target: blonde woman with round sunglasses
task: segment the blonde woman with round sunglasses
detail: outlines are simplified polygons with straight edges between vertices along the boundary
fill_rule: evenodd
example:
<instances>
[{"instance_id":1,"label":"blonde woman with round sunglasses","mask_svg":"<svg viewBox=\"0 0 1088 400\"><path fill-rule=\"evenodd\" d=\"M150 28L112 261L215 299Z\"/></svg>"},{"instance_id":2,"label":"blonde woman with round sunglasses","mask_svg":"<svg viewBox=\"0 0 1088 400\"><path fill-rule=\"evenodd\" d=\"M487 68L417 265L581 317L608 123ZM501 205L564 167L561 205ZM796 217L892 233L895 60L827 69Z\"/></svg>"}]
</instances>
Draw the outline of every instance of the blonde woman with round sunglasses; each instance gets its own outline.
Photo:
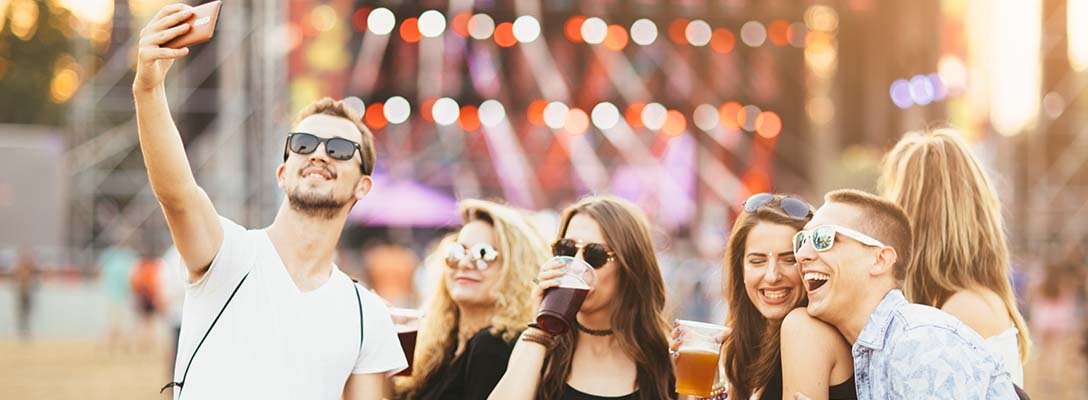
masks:
<instances>
[{"instance_id":1,"label":"blonde woman with round sunglasses","mask_svg":"<svg viewBox=\"0 0 1088 400\"><path fill-rule=\"evenodd\" d=\"M399 385L398 398L411 399L486 399L505 371L514 342L533 315L532 280L548 257L545 239L533 226L525 212L491 202L476 200L463 200L459 206L464 224L457 234L443 240L434 254L428 258L429 262L441 263L442 271L433 300L426 314L415 352L413 374Z\"/></svg>"},{"instance_id":2,"label":"blonde woman with round sunglasses","mask_svg":"<svg viewBox=\"0 0 1088 400\"><path fill-rule=\"evenodd\" d=\"M913 234L916 242L903 286L905 296L910 301L939 308L958 318L986 339L986 345L1001 357L1017 385L1023 386L1023 371L1022 362L1026 360L1030 344L1028 328L1018 309L1010 281L1011 270L1000 201L980 162L973 156L955 130L939 129L931 132L910 132L885 156L879 186L883 196L901 206L912 220Z\"/></svg>"}]
</instances>

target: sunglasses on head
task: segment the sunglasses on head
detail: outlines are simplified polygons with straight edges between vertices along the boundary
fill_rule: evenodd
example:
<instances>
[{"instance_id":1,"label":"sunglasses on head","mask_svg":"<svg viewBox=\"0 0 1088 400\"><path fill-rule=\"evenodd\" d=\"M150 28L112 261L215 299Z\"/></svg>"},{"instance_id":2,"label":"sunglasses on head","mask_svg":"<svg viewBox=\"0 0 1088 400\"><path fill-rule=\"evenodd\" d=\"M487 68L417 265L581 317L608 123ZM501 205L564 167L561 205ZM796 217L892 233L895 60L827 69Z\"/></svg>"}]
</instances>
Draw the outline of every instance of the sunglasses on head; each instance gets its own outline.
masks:
<instances>
[{"instance_id":1,"label":"sunglasses on head","mask_svg":"<svg viewBox=\"0 0 1088 400\"><path fill-rule=\"evenodd\" d=\"M577 254L580 249L583 253L583 258L585 262L595 269L598 269L608 262L614 260L615 254L602 244L596 243L585 243L572 239L564 238L554 242L552 246L553 255L573 257Z\"/></svg>"},{"instance_id":2,"label":"sunglasses on head","mask_svg":"<svg viewBox=\"0 0 1088 400\"><path fill-rule=\"evenodd\" d=\"M324 143L326 154L331 158L337 160L344 161L352 159L357 150L362 158L361 146L357 143L353 141L339 137L325 138L319 137L309 133L301 132L294 132L287 137L284 155L284 162L289 157L288 150L295 153L303 155L310 154L314 152L320 144ZM364 160L360 167L364 175L370 174L366 169Z\"/></svg>"},{"instance_id":3,"label":"sunglasses on head","mask_svg":"<svg viewBox=\"0 0 1088 400\"><path fill-rule=\"evenodd\" d=\"M445 261L448 268L456 268L464 259L469 258L475 268L482 271L490 267L489 263L497 260L499 253L492 245L485 243L480 243L467 248L462 243L451 243L446 247L445 256Z\"/></svg>"},{"instance_id":4,"label":"sunglasses on head","mask_svg":"<svg viewBox=\"0 0 1088 400\"><path fill-rule=\"evenodd\" d=\"M865 234L851 229L836 225L823 225L810 230L803 230L798 232L793 239L793 247L795 255L801 250L805 244L811 242L813 249L819 252L823 252L831 249L835 241L836 233L840 233L865 245L882 248L886 246L880 241Z\"/></svg>"},{"instance_id":5,"label":"sunglasses on head","mask_svg":"<svg viewBox=\"0 0 1088 400\"><path fill-rule=\"evenodd\" d=\"M780 203L783 211L788 215L795 218L810 218L813 214L812 207L804 201L799 199L787 196L782 198ZM750 196L744 203L744 211L750 213L754 212L767 205L775 199L775 195L771 193L760 193Z\"/></svg>"}]
</instances>

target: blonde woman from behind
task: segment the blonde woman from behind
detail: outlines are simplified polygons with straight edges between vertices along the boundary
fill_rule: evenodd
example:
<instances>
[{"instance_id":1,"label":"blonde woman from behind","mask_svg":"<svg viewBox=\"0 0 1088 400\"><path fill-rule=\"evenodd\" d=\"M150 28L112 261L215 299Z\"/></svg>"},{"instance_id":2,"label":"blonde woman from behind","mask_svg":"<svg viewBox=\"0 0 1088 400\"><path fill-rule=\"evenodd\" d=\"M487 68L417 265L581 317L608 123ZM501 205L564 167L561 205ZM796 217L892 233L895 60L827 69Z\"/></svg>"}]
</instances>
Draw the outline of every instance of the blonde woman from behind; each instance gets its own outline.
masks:
<instances>
[{"instance_id":1,"label":"blonde woman from behind","mask_svg":"<svg viewBox=\"0 0 1088 400\"><path fill-rule=\"evenodd\" d=\"M533 226L526 212L483 200L463 200L460 205L463 225L458 232L442 242L428 260L441 263L442 273L430 306L425 315L414 357L413 375L399 384L398 398L430 400L447 399L486 399L505 371L515 340L533 317L533 279L549 256L544 236Z\"/></svg>"},{"instance_id":2,"label":"blonde woman from behind","mask_svg":"<svg viewBox=\"0 0 1088 400\"><path fill-rule=\"evenodd\" d=\"M955 130L940 129L932 131L907 133L884 158L880 180L878 185L883 196L901 206L911 219L915 243L903 286L905 295L912 302L936 307L958 318L985 338L986 345L1002 359L1016 384L1023 387L1023 363L1026 359L1030 345L1028 328L1018 309L1010 281L1011 270L1000 201L980 162L972 155Z\"/></svg>"}]
</instances>

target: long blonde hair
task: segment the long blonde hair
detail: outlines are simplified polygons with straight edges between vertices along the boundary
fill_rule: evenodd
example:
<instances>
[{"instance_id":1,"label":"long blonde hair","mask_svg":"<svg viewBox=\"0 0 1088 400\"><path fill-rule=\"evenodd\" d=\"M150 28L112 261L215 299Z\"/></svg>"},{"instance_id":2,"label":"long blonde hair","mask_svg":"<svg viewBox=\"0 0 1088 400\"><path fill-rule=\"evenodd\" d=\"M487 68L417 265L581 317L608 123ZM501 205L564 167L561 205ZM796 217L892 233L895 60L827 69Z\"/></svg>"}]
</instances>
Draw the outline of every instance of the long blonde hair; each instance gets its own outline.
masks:
<instances>
[{"instance_id":1,"label":"long blonde hair","mask_svg":"<svg viewBox=\"0 0 1088 400\"><path fill-rule=\"evenodd\" d=\"M540 266L549 258L546 241L543 235L532 223L526 212L492 202L468 199L460 202L460 213L464 224L475 221L483 221L493 227L497 241L494 245L499 253L500 271L496 287L501 289L494 292L495 300L493 312L489 319L490 333L511 344L533 317L532 279L536 276ZM421 389L434 374L453 361L451 355L457 346L460 315L459 310L450 295L444 279L438 278L436 292L426 312L424 323L420 330L414 356L413 375L399 385L398 391L410 398L412 393ZM445 237L437 249L427 259L427 265L438 265L444 270L444 246L455 241L455 235Z\"/></svg>"},{"instance_id":2,"label":"long blonde hair","mask_svg":"<svg viewBox=\"0 0 1088 400\"><path fill-rule=\"evenodd\" d=\"M656 258L648 221L644 213L638 207L627 201L613 196L592 196L564 209L556 238L563 238L571 220L575 215L582 214L591 218L598 224L606 242L615 254L618 282L610 317L615 339L626 354L636 362L638 398L642 400L659 400L669 397L669 383L673 376L672 366L668 356L668 341L666 333L669 329L664 310L666 298L663 278ZM563 386L570 374L574 350L577 344L576 329L557 337L557 346L548 354L536 398L546 400L560 399Z\"/></svg>"},{"instance_id":3,"label":"long blonde hair","mask_svg":"<svg viewBox=\"0 0 1088 400\"><path fill-rule=\"evenodd\" d=\"M1011 270L1001 204L990 180L957 132L951 129L939 129L931 131L907 133L885 157L882 164L883 171L878 186L885 197L899 204L911 218L915 244L904 284L905 295L910 301L940 308L955 292L981 286L993 291L1002 299L1018 331L1019 347L1022 362L1026 361L1030 343L1028 328L1018 309L1010 281Z\"/></svg>"}]
</instances>

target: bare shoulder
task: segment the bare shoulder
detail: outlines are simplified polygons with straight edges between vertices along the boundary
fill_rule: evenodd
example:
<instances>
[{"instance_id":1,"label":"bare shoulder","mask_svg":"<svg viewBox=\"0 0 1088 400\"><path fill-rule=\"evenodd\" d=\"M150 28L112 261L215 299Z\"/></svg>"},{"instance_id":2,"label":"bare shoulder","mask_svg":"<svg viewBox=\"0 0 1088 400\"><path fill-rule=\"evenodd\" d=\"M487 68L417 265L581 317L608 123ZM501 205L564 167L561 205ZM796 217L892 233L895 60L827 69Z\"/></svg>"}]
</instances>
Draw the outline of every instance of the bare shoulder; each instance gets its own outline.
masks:
<instances>
[{"instance_id":1,"label":"bare shoulder","mask_svg":"<svg viewBox=\"0 0 1088 400\"><path fill-rule=\"evenodd\" d=\"M964 289L954 293L945 303L941 309L955 317L979 333L982 337L987 338L1001 333L1010 327L1012 323L1009 313L1000 297L993 291L985 288Z\"/></svg>"},{"instance_id":2,"label":"bare shoulder","mask_svg":"<svg viewBox=\"0 0 1088 400\"><path fill-rule=\"evenodd\" d=\"M818 345L822 348L836 348L833 346L847 347L845 340L833 326L809 315L804 307L792 310L785 318L782 325L780 341L784 344L789 343L793 344Z\"/></svg>"}]
</instances>

